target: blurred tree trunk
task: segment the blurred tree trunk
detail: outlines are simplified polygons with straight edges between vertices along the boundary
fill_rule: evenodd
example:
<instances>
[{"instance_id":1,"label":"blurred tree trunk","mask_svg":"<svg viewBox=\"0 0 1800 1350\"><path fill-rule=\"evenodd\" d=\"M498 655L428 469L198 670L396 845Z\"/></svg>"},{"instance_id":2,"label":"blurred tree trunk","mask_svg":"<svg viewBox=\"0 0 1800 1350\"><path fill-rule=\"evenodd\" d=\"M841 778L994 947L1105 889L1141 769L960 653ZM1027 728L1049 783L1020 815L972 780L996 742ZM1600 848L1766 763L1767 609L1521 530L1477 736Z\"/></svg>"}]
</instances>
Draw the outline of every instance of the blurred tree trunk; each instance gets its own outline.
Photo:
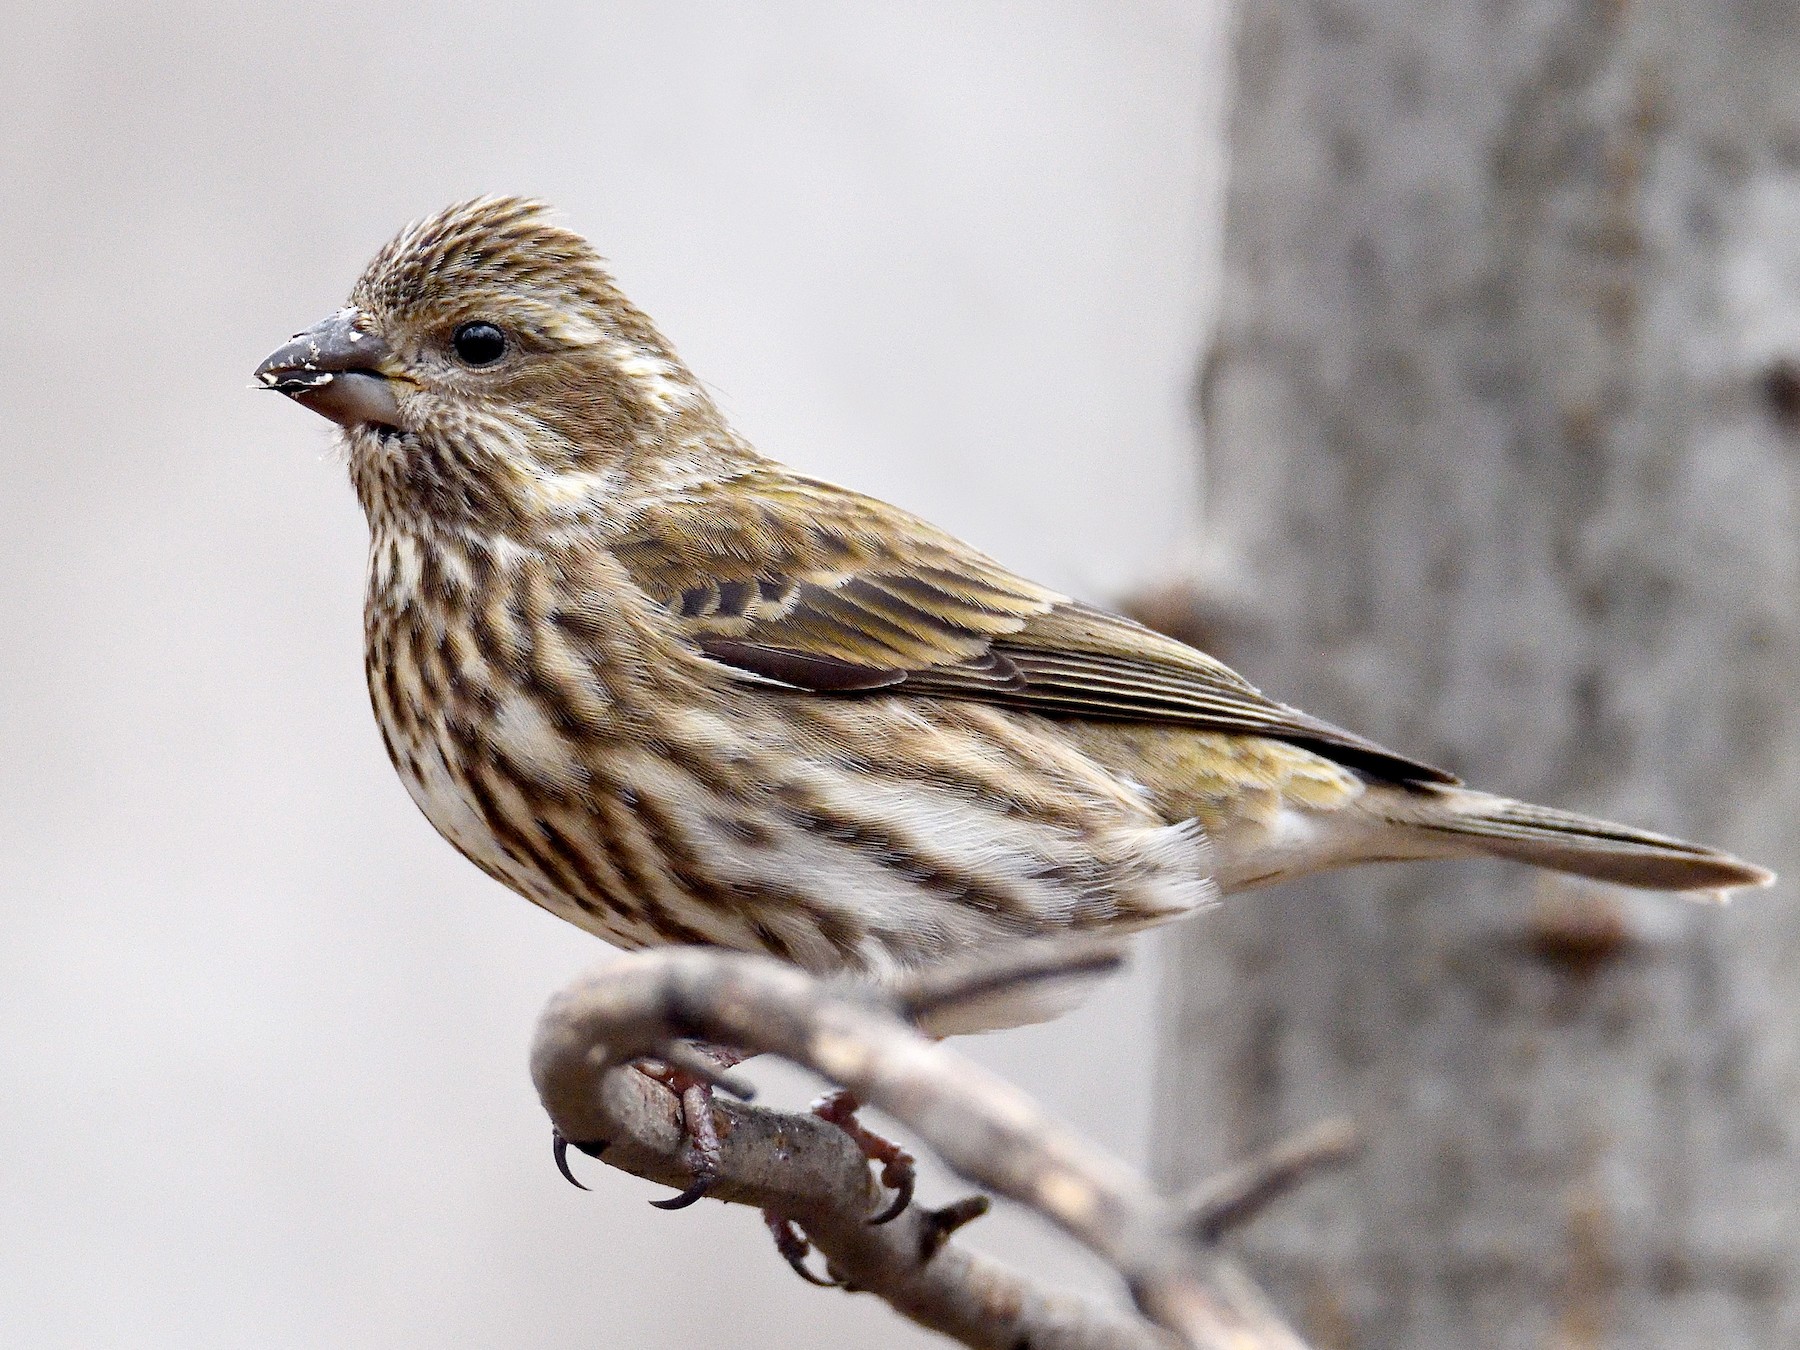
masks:
<instances>
[{"instance_id":1,"label":"blurred tree trunk","mask_svg":"<svg viewBox=\"0 0 1800 1350\"><path fill-rule=\"evenodd\" d=\"M1246 0L1239 20L1220 316L1202 384L1209 482L1203 568L1209 641L1271 692L1500 791L1695 836L1800 873L1800 248L1800 27L1791 4L1742 0L1452 0ZM1800 1346L1800 919L1788 884L1722 910L1489 864L1368 868L1241 899L1174 938L1159 1105L1159 1153L1169 1180L1190 1179L1327 1113L1352 1113L1374 1142L1362 1166L1273 1211L1246 1239L1254 1263L1321 1347Z\"/></svg>"}]
</instances>

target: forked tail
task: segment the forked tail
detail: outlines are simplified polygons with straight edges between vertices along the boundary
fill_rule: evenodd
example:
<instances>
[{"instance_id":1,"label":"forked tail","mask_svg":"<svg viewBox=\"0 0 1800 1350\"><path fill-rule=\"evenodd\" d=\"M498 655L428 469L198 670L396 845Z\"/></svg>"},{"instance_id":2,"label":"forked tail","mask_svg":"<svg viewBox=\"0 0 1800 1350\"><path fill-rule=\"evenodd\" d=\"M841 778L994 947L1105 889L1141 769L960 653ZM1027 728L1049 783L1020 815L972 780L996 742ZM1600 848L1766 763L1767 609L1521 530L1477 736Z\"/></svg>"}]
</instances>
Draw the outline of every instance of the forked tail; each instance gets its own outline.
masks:
<instances>
[{"instance_id":1,"label":"forked tail","mask_svg":"<svg viewBox=\"0 0 1800 1350\"><path fill-rule=\"evenodd\" d=\"M1775 880L1774 873L1719 850L1619 824L1461 788L1415 786L1407 793L1416 807L1396 809L1393 818L1460 843L1446 852L1479 852L1521 861L1535 866L1634 887L1676 891L1727 891L1735 888L1766 886Z\"/></svg>"}]
</instances>

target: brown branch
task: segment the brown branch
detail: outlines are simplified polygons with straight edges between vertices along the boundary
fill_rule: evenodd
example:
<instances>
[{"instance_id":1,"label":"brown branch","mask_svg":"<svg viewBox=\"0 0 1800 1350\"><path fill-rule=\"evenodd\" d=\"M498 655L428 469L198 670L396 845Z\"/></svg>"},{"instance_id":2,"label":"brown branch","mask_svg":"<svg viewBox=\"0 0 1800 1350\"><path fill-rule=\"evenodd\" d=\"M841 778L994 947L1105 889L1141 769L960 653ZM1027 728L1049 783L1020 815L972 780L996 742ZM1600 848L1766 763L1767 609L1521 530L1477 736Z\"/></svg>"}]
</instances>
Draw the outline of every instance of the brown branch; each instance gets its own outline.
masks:
<instances>
[{"instance_id":1,"label":"brown branch","mask_svg":"<svg viewBox=\"0 0 1800 1350\"><path fill-rule=\"evenodd\" d=\"M1362 1142L1349 1120L1329 1120L1294 1138L1280 1142L1262 1154L1233 1169L1202 1184L1184 1203L1190 1230L1201 1243L1215 1244L1229 1231L1244 1224L1277 1199L1320 1172L1347 1164L1361 1154Z\"/></svg>"},{"instance_id":2,"label":"brown branch","mask_svg":"<svg viewBox=\"0 0 1800 1350\"><path fill-rule=\"evenodd\" d=\"M940 971L893 997L841 981L826 982L776 961L694 948L630 955L583 978L552 999L541 1018L532 1053L533 1081L558 1133L627 1172L676 1187L687 1185L677 1104L669 1091L629 1067L635 1059L667 1056L680 1038L693 1037L751 1054L772 1053L813 1070L914 1129L961 1177L1037 1210L1115 1268L1129 1287L1144 1318L1096 1302L1040 1289L1027 1278L948 1240L948 1230L974 1216L970 1208L933 1211L913 1203L891 1224L871 1226L880 1198L866 1163L844 1132L812 1116L777 1113L733 1102L716 1103L723 1155L713 1197L779 1213L795 1222L845 1285L877 1294L909 1318L973 1347L1090 1349L1305 1350L1250 1282L1218 1252L1193 1206L1164 1202L1134 1171L1046 1118L1026 1095L916 1031L897 1009L940 1008L1034 981L1086 974L1117 963L1116 952L1024 949L958 973Z\"/></svg>"}]
</instances>

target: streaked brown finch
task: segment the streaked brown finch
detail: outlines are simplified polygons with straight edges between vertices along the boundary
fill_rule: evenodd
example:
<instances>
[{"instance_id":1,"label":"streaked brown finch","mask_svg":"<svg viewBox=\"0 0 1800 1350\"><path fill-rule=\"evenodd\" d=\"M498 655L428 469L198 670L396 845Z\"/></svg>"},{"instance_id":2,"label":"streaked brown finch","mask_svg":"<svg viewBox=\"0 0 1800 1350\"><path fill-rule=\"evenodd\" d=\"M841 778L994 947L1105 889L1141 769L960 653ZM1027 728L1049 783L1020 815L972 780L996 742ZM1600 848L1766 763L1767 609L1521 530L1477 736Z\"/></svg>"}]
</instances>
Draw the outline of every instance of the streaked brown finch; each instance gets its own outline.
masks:
<instances>
[{"instance_id":1,"label":"streaked brown finch","mask_svg":"<svg viewBox=\"0 0 1800 1350\"><path fill-rule=\"evenodd\" d=\"M1489 854L1628 886L1709 892L1768 883L1770 873L1711 848L1462 788L1454 777L1272 700L1204 653L1030 582L904 511L772 463L739 437L651 321L624 298L592 247L526 199L463 202L406 229L377 254L341 310L267 358L258 379L338 423L371 536L366 605L367 683L392 762L429 821L474 864L536 903L621 947L692 942L773 955L820 973L853 969L879 978L1019 938L1130 932L1190 914L1214 896L1359 862ZM1032 1020L1055 1010L1036 1005L989 1010L989 1026Z\"/></svg>"}]
</instances>

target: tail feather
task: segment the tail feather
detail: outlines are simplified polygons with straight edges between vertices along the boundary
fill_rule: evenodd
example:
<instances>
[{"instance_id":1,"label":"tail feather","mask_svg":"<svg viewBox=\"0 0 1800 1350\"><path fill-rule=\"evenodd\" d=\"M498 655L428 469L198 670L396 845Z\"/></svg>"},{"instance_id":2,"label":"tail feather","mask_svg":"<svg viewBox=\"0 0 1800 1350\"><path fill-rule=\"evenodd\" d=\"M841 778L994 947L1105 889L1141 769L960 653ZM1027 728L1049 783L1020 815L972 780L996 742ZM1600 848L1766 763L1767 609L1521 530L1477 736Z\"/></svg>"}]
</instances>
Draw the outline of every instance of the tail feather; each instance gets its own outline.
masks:
<instances>
[{"instance_id":1,"label":"tail feather","mask_svg":"<svg viewBox=\"0 0 1800 1350\"><path fill-rule=\"evenodd\" d=\"M1634 887L1675 891L1720 891L1769 885L1776 879L1772 872L1710 847L1606 821L1465 789L1429 787L1413 790L1423 809L1404 812L1405 824L1451 837L1466 845L1455 852L1477 851L1563 872Z\"/></svg>"}]
</instances>

